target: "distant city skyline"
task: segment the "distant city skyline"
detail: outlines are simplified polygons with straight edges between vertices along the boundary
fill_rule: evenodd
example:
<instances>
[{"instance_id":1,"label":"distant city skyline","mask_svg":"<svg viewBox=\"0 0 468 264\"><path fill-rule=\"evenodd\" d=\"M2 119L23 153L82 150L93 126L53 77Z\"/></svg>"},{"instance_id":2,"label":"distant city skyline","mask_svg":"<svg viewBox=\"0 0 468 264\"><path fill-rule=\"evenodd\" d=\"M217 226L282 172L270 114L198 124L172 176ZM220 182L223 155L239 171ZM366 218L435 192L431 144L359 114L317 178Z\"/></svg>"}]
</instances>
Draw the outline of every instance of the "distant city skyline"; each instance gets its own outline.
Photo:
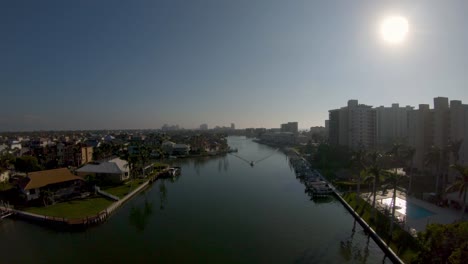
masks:
<instances>
[{"instance_id":1,"label":"distant city skyline","mask_svg":"<svg viewBox=\"0 0 468 264\"><path fill-rule=\"evenodd\" d=\"M324 125L329 110L339 108L351 99L376 107L397 103L401 106L425 104L432 106L433 98L441 96L468 103L468 60L468 32L463 25L468 24L468 1L297 1L236 1L135 1L120 3L112 1L26 1L2 3L0 10L0 56L2 60L0 67L0 131L123 129L159 129L165 124L194 129L205 123L211 128L219 126L242 128L256 127L275 128L286 122L297 121L300 129ZM399 46L389 46L381 40L378 30L379 22L388 14L403 15L408 21L409 29L406 41Z\"/></svg>"}]
</instances>

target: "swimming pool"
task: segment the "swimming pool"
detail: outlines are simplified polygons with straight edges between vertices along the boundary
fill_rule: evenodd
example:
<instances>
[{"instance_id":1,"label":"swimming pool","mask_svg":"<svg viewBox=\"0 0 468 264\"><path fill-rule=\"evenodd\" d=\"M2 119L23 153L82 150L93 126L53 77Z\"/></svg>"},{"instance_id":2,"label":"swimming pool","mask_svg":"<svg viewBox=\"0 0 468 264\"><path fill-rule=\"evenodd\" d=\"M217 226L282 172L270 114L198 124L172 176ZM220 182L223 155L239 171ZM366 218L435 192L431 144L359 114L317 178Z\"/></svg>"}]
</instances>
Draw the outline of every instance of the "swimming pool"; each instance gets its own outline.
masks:
<instances>
[{"instance_id":1,"label":"swimming pool","mask_svg":"<svg viewBox=\"0 0 468 264\"><path fill-rule=\"evenodd\" d=\"M412 219L418 219L427 217L435 214L435 213L412 203L408 202L407 205L407 217L411 218Z\"/></svg>"},{"instance_id":2,"label":"swimming pool","mask_svg":"<svg viewBox=\"0 0 468 264\"><path fill-rule=\"evenodd\" d=\"M424 208L412 203L397 197L395 202L396 206L397 206L396 211L412 219L418 219L427 217L436 214ZM389 207L392 201L392 198L386 198L381 200L382 204L388 205Z\"/></svg>"}]
</instances>

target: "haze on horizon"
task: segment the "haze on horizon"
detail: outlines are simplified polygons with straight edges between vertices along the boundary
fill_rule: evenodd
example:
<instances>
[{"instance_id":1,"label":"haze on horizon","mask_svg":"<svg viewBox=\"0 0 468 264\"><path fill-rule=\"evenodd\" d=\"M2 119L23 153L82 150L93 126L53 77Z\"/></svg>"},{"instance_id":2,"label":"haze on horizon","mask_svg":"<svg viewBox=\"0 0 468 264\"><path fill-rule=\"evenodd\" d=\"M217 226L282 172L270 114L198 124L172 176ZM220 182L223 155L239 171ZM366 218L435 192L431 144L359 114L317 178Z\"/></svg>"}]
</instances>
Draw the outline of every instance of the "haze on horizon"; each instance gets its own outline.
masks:
<instances>
[{"instance_id":1,"label":"haze on horizon","mask_svg":"<svg viewBox=\"0 0 468 264\"><path fill-rule=\"evenodd\" d=\"M254 127L278 127L283 122L298 121L300 129L323 124L328 117L328 110L344 106L349 99L375 106L432 104L434 97L441 96L468 102L468 32L465 27L468 23L468 1L284 1L259 0L253 1L201 1L129 1L124 3L115 1L5 1L0 4L0 56L2 60L0 67L0 131L145 128L159 128L165 123L195 129L201 124L225 126L235 122L237 128ZM410 25L407 40L396 47L383 42L379 36L378 25L385 15L403 15Z\"/></svg>"}]
</instances>

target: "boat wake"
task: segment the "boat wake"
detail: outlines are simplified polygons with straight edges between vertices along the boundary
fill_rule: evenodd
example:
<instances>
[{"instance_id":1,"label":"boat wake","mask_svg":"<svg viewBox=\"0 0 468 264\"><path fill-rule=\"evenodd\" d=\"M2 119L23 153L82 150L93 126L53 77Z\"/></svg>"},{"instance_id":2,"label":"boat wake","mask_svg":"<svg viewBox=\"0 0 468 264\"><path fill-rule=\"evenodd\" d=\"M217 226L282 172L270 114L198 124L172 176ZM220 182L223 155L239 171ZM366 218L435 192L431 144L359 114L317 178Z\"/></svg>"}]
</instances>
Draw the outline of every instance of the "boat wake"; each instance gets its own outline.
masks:
<instances>
[{"instance_id":1,"label":"boat wake","mask_svg":"<svg viewBox=\"0 0 468 264\"><path fill-rule=\"evenodd\" d=\"M278 148L273 151L273 152L266 156L260 159L254 161L250 160L250 161L236 154L230 153L229 154L234 156L245 162L251 166L253 167L254 165L267 159L275 154L279 149L280 148Z\"/></svg>"}]
</instances>

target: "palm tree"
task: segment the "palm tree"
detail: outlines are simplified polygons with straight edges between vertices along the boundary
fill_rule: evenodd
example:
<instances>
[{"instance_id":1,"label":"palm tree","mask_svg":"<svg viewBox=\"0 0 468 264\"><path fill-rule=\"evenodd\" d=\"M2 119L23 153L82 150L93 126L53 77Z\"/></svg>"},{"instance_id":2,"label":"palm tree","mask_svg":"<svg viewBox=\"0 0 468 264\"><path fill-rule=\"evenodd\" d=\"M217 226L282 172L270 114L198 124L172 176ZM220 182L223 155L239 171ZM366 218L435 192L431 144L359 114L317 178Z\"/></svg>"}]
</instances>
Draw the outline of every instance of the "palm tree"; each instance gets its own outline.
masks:
<instances>
[{"instance_id":1,"label":"palm tree","mask_svg":"<svg viewBox=\"0 0 468 264\"><path fill-rule=\"evenodd\" d=\"M137 169L139 165L139 160L137 156L136 155L132 155L127 152L126 152L124 156L122 158L127 161L127 164L125 166L129 168L129 173L131 181L130 182L129 189L131 189L132 188L133 180L136 179L137 175Z\"/></svg>"},{"instance_id":2,"label":"palm tree","mask_svg":"<svg viewBox=\"0 0 468 264\"><path fill-rule=\"evenodd\" d=\"M431 166L435 168L436 180L436 186L435 186L437 195L438 194L440 194L439 190L440 186L440 171L441 155L441 151L439 147L432 145L428 151L425 156L425 160L424 162L426 166Z\"/></svg>"},{"instance_id":3,"label":"palm tree","mask_svg":"<svg viewBox=\"0 0 468 264\"><path fill-rule=\"evenodd\" d=\"M380 183L380 180L383 174L383 170L381 167L380 162L382 157L381 153L375 151L367 155L370 160L370 164L371 164L368 168L368 173L372 175L373 179L372 195L373 195L372 207L374 212L373 217L374 221L376 218L376 209L375 205L376 199L377 190Z\"/></svg>"},{"instance_id":4,"label":"palm tree","mask_svg":"<svg viewBox=\"0 0 468 264\"><path fill-rule=\"evenodd\" d=\"M405 159L408 163L408 171L407 176L409 173L409 182L407 191L407 195L410 195L412 190L411 191L412 185L412 179L413 161L416 149L412 147L408 147L406 150L405 155Z\"/></svg>"},{"instance_id":5,"label":"palm tree","mask_svg":"<svg viewBox=\"0 0 468 264\"><path fill-rule=\"evenodd\" d=\"M351 163L353 168L355 169L353 174L355 174L357 179L357 183L356 196L360 198L360 192L361 176L361 171L364 171L366 168L364 164L365 154L365 150L361 148L353 153L353 155L351 158ZM359 204L359 200L357 200L358 202Z\"/></svg>"},{"instance_id":6,"label":"palm tree","mask_svg":"<svg viewBox=\"0 0 468 264\"><path fill-rule=\"evenodd\" d=\"M457 164L451 166L451 168L456 170L460 175L459 176L453 184L447 188L447 192L455 190L459 192L459 198L463 197L462 202L463 204L462 209L461 220L463 221L466 208L467 191L468 187L468 167L467 167Z\"/></svg>"},{"instance_id":7,"label":"palm tree","mask_svg":"<svg viewBox=\"0 0 468 264\"><path fill-rule=\"evenodd\" d=\"M448 149L451 154L452 152L452 154L454 158L454 164L457 164L459 159L459 153L461 146L463 142L463 139L458 139L460 140L450 140L448 145Z\"/></svg>"},{"instance_id":8,"label":"palm tree","mask_svg":"<svg viewBox=\"0 0 468 264\"><path fill-rule=\"evenodd\" d=\"M390 235L392 235L394 222L396 202L396 193L398 185L402 180L406 178L406 175L398 172L398 168L402 167L405 163L405 159L410 157L411 161L414 154L414 149L410 148L406 151L403 149L403 145L398 143L393 145L392 150L388 154L392 160L393 169L387 172L387 181L393 189L392 202L391 204L392 208L391 212L390 231Z\"/></svg>"},{"instance_id":9,"label":"palm tree","mask_svg":"<svg viewBox=\"0 0 468 264\"><path fill-rule=\"evenodd\" d=\"M53 192L48 189L42 189L40 192L40 196L42 199L43 203L45 207L50 204L49 203L49 201L52 205L54 203Z\"/></svg>"},{"instance_id":10,"label":"palm tree","mask_svg":"<svg viewBox=\"0 0 468 264\"><path fill-rule=\"evenodd\" d=\"M396 195L398 184L406 177L404 174L400 174L396 171L390 171L387 175L387 180L389 184L390 184L393 191L392 200L391 207L392 205L391 212L390 230L389 234L391 235L393 231L394 222L396 205Z\"/></svg>"},{"instance_id":11,"label":"palm tree","mask_svg":"<svg viewBox=\"0 0 468 264\"><path fill-rule=\"evenodd\" d=\"M140 168L143 175L144 177L145 175L145 166L147 166L150 159L150 153L151 153L150 149L146 146L142 144L138 144L137 146L138 148L138 152L137 157L136 157L138 161L137 163L140 164Z\"/></svg>"}]
</instances>

